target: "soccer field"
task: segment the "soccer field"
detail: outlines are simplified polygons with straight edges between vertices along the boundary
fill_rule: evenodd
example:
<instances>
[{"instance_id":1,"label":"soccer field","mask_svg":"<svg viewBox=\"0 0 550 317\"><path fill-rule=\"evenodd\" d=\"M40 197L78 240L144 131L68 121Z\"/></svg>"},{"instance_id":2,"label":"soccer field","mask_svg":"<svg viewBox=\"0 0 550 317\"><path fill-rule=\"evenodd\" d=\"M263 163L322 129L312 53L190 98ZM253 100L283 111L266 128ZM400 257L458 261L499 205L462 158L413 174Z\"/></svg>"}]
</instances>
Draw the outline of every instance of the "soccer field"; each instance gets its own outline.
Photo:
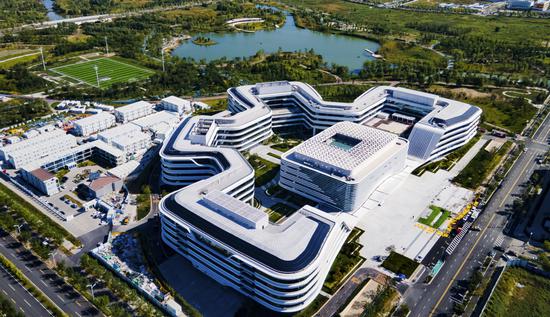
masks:
<instances>
[{"instance_id":1,"label":"soccer field","mask_svg":"<svg viewBox=\"0 0 550 317\"><path fill-rule=\"evenodd\" d=\"M97 80L94 66L97 66L99 78L100 88L106 88L115 83L135 81L146 79L154 73L152 70L139 66L132 65L112 58L100 58L98 59L52 68L50 70L59 74L95 87L97 87Z\"/></svg>"}]
</instances>

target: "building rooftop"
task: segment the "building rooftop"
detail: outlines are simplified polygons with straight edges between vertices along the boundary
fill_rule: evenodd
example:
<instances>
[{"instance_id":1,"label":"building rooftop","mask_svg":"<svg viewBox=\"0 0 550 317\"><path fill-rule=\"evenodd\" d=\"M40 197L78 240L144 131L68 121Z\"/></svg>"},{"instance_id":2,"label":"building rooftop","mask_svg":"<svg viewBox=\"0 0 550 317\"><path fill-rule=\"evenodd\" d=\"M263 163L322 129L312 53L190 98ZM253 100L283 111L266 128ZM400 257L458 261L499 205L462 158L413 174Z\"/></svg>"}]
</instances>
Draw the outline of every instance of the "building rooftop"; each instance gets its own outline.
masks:
<instances>
[{"instance_id":1,"label":"building rooftop","mask_svg":"<svg viewBox=\"0 0 550 317\"><path fill-rule=\"evenodd\" d=\"M133 144L140 141L146 140L150 140L151 138L149 135L140 131L136 131L131 133L119 136L112 140L112 143L115 144L122 146Z\"/></svg>"},{"instance_id":2,"label":"building rooftop","mask_svg":"<svg viewBox=\"0 0 550 317\"><path fill-rule=\"evenodd\" d=\"M84 125L94 123L98 121L112 119L114 122L115 118L112 114L111 114L104 112L98 114L86 117L78 120L73 123L76 125Z\"/></svg>"},{"instance_id":3,"label":"building rooftop","mask_svg":"<svg viewBox=\"0 0 550 317\"><path fill-rule=\"evenodd\" d=\"M132 121L132 124L139 126L142 130L158 124L163 123L174 124L179 122L179 115L173 112L167 111L160 111L144 117Z\"/></svg>"},{"instance_id":4,"label":"building rooftop","mask_svg":"<svg viewBox=\"0 0 550 317\"><path fill-rule=\"evenodd\" d=\"M160 100L163 102L165 102L173 104L179 106L185 106L189 107L191 104L192 103L188 100L183 99L175 96L170 96Z\"/></svg>"},{"instance_id":5,"label":"building rooftop","mask_svg":"<svg viewBox=\"0 0 550 317\"><path fill-rule=\"evenodd\" d=\"M42 168L38 168L38 169L33 170L32 169L31 174L37 178L42 181L46 181L55 177L56 176L52 173Z\"/></svg>"},{"instance_id":6,"label":"building rooftop","mask_svg":"<svg viewBox=\"0 0 550 317\"><path fill-rule=\"evenodd\" d=\"M137 101L139 102L132 103L128 105L116 108L115 107L115 112L122 113L124 114L125 113L131 112L139 109L146 108L151 108L154 106L148 102L144 101Z\"/></svg>"},{"instance_id":7,"label":"building rooftop","mask_svg":"<svg viewBox=\"0 0 550 317\"><path fill-rule=\"evenodd\" d=\"M141 129L140 127L132 123L129 123L125 124L108 129L102 132L98 133L98 137L101 137L110 140L118 137L124 135L140 131Z\"/></svg>"},{"instance_id":8,"label":"building rooftop","mask_svg":"<svg viewBox=\"0 0 550 317\"><path fill-rule=\"evenodd\" d=\"M309 139L287 152L284 156L309 166L313 167L330 174L336 173L342 176L350 176L357 173L356 169L363 166L370 160L378 159L378 153L384 148L390 146L400 146L399 141L406 145L407 141L399 138L396 134L391 133L370 127L349 122L340 122Z\"/></svg>"},{"instance_id":9,"label":"building rooftop","mask_svg":"<svg viewBox=\"0 0 550 317\"><path fill-rule=\"evenodd\" d=\"M104 187L116 182L120 181L121 179L115 176L114 176L108 175L110 176L102 176L98 178L93 180L89 183L88 187L93 190L96 191Z\"/></svg>"}]
</instances>

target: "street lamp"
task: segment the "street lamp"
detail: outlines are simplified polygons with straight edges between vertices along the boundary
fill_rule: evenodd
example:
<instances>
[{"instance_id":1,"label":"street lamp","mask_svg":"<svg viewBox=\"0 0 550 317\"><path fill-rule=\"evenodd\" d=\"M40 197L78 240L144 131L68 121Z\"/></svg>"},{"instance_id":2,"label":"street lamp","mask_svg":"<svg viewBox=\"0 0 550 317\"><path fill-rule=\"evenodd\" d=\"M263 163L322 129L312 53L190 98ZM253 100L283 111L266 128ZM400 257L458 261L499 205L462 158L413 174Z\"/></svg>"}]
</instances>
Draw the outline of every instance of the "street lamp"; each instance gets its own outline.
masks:
<instances>
[{"instance_id":1,"label":"street lamp","mask_svg":"<svg viewBox=\"0 0 550 317\"><path fill-rule=\"evenodd\" d=\"M21 229L24 225L25 224L22 224L18 225L14 225L15 228L17 228L17 232L20 234L21 233Z\"/></svg>"},{"instance_id":2,"label":"street lamp","mask_svg":"<svg viewBox=\"0 0 550 317\"><path fill-rule=\"evenodd\" d=\"M97 87L100 88L100 85L98 73L98 66L96 65L94 65L94 71L95 69L97 83Z\"/></svg>"},{"instance_id":3,"label":"street lamp","mask_svg":"<svg viewBox=\"0 0 550 317\"><path fill-rule=\"evenodd\" d=\"M95 282L92 284L88 284L87 287L91 287L90 288L92 296L92 298L94 298L95 300L94 288L98 283L99 282Z\"/></svg>"}]
</instances>

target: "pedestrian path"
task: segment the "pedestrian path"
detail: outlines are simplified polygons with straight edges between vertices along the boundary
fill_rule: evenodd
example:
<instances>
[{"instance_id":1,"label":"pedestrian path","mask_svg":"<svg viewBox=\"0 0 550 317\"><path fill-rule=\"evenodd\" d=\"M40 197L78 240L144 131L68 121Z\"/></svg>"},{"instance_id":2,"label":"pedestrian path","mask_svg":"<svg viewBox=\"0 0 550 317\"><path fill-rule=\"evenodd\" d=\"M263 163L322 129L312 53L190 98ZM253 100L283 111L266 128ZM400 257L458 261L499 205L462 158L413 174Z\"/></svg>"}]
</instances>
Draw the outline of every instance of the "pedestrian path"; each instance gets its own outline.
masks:
<instances>
[{"instance_id":1,"label":"pedestrian path","mask_svg":"<svg viewBox=\"0 0 550 317\"><path fill-rule=\"evenodd\" d=\"M451 242L446 250L447 255L451 255L459 244L468 231L472 224L472 222L466 222L463 226L461 232L455 236L453 240Z\"/></svg>"}]
</instances>

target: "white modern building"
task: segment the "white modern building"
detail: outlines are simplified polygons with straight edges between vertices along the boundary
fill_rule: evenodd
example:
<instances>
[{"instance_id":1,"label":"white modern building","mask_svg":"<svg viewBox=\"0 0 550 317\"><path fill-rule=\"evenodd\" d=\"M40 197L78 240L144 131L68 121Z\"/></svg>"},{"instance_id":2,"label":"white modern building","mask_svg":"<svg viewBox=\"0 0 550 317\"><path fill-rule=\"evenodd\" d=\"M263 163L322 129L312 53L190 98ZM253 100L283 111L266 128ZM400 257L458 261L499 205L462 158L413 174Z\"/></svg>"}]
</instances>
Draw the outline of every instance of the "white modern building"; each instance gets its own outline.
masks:
<instances>
[{"instance_id":1,"label":"white modern building","mask_svg":"<svg viewBox=\"0 0 550 317\"><path fill-rule=\"evenodd\" d=\"M507 9L514 10L528 10L532 8L534 6L535 2L534 0L508 0L506 4Z\"/></svg>"},{"instance_id":2,"label":"white modern building","mask_svg":"<svg viewBox=\"0 0 550 317\"><path fill-rule=\"evenodd\" d=\"M184 113L188 113L192 111L191 104L192 103L188 100L183 99L175 96L170 96L161 100L160 105L161 108L167 111L178 113L179 115L183 115Z\"/></svg>"},{"instance_id":3,"label":"white modern building","mask_svg":"<svg viewBox=\"0 0 550 317\"><path fill-rule=\"evenodd\" d=\"M108 129L116 124L116 120L114 115L104 112L94 115L78 120L74 124L74 131L76 135L83 136L88 136L94 133Z\"/></svg>"},{"instance_id":4,"label":"white modern building","mask_svg":"<svg viewBox=\"0 0 550 317\"><path fill-rule=\"evenodd\" d=\"M424 162L437 158L464 144L473 137L481 112L479 108L430 94L394 87L374 87L350 103L327 102L309 85L297 82L276 82L237 87L228 90L229 110L210 116L186 117L165 141L160 152L162 167L161 180L163 184L179 189L164 197L160 203L163 240L200 270L222 284L233 288L270 309L281 312L293 312L303 309L317 296L338 252L357 220L351 212L326 212L311 206L304 206L280 224L269 223L266 214L250 206L254 191L254 170L239 152L249 149L272 135L274 128L304 129L318 134L282 157L281 185L319 202L318 208L349 211L357 208L382 181L402 169L406 157ZM396 135L361 125L383 110L390 116L416 121L408 141Z\"/></svg>"},{"instance_id":5,"label":"white modern building","mask_svg":"<svg viewBox=\"0 0 550 317\"><path fill-rule=\"evenodd\" d=\"M197 138L193 131L202 123L200 117L189 117L170 135L161 150L164 177L188 186L164 197L160 204L162 224L162 238L167 244L191 262L194 266L220 283L233 288L272 310L284 312L294 312L302 309L312 302L320 291L333 261L353 226L353 217L347 213L329 214L310 206L304 206L281 224L270 224L265 213L248 205L254 192L254 171L243 156L234 149L210 146L204 143L208 138Z\"/></svg>"},{"instance_id":6,"label":"white modern building","mask_svg":"<svg viewBox=\"0 0 550 317\"><path fill-rule=\"evenodd\" d=\"M123 106L115 109L114 113L117 121L122 123L126 123L133 120L149 115L153 113L153 105L148 102L144 101L139 101L125 106Z\"/></svg>"},{"instance_id":7,"label":"white modern building","mask_svg":"<svg viewBox=\"0 0 550 317\"><path fill-rule=\"evenodd\" d=\"M58 129L49 132L43 133L20 142L5 146L0 148L0 155L1 159L9 163L12 167L17 169L32 162L48 156L50 155L70 148L76 146L76 138L71 135L67 135L65 131Z\"/></svg>"},{"instance_id":8,"label":"white modern building","mask_svg":"<svg viewBox=\"0 0 550 317\"><path fill-rule=\"evenodd\" d=\"M394 134L373 128L349 122L342 122L336 124L302 143L284 154L281 159L280 186L319 203L324 204L341 211L353 211L362 206L369 196L384 180L402 171L405 167L408 148L408 141Z\"/></svg>"}]
</instances>

